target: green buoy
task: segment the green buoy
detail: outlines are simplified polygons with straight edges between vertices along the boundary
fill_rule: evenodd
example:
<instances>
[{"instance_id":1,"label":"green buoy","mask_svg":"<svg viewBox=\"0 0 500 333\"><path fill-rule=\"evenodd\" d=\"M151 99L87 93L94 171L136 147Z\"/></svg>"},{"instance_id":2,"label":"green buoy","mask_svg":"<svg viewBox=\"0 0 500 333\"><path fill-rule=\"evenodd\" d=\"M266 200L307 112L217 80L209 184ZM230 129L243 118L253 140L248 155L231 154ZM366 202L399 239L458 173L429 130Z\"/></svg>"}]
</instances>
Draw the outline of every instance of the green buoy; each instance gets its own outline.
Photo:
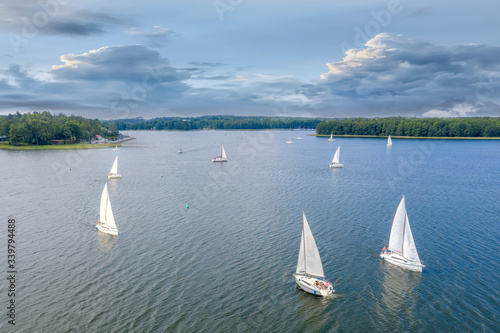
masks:
<instances>
[{"instance_id":1,"label":"green buoy","mask_svg":"<svg viewBox=\"0 0 500 333\"><path fill-rule=\"evenodd\" d=\"M189 209L189 204L187 204L186 207L186 209Z\"/></svg>"}]
</instances>

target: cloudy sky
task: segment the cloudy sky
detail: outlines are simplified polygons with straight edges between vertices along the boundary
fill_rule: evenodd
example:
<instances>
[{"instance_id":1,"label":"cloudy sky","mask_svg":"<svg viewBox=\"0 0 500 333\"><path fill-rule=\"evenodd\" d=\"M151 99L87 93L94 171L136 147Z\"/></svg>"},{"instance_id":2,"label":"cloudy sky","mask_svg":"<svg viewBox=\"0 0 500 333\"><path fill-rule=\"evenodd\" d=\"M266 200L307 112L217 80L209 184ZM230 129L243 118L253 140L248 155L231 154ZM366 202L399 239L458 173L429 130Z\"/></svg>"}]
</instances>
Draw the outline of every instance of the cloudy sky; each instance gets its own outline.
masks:
<instances>
[{"instance_id":1,"label":"cloudy sky","mask_svg":"<svg viewBox=\"0 0 500 333\"><path fill-rule=\"evenodd\" d=\"M155 0L3 0L0 4L0 114L45 110L107 119L131 117L184 116L215 114L330 117L371 116L500 116L500 26L498 1L422 0L312 0L308 1L282 0L189 0L185 1Z\"/></svg>"}]
</instances>

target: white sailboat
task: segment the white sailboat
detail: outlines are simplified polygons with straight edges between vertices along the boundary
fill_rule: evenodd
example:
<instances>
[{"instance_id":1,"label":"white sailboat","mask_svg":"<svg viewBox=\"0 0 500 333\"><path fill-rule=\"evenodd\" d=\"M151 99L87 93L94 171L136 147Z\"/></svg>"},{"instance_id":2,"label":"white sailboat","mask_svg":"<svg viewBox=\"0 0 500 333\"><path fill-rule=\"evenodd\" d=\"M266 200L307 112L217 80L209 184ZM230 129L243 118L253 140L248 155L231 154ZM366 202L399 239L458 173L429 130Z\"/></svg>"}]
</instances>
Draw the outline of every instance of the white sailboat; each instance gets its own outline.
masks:
<instances>
[{"instance_id":1,"label":"white sailboat","mask_svg":"<svg viewBox=\"0 0 500 333\"><path fill-rule=\"evenodd\" d=\"M112 150L115 151L119 151L119 149L117 145L116 145L114 149Z\"/></svg>"},{"instance_id":2,"label":"white sailboat","mask_svg":"<svg viewBox=\"0 0 500 333\"><path fill-rule=\"evenodd\" d=\"M333 134L332 133L329 139L327 140L331 142L335 141L335 139L333 139Z\"/></svg>"},{"instance_id":3,"label":"white sailboat","mask_svg":"<svg viewBox=\"0 0 500 333\"><path fill-rule=\"evenodd\" d=\"M392 140L390 135L389 134L387 143L386 145L389 147L392 146Z\"/></svg>"},{"instance_id":4,"label":"white sailboat","mask_svg":"<svg viewBox=\"0 0 500 333\"><path fill-rule=\"evenodd\" d=\"M177 151L177 154L182 154L183 152L181 148L180 147Z\"/></svg>"},{"instance_id":5,"label":"white sailboat","mask_svg":"<svg viewBox=\"0 0 500 333\"><path fill-rule=\"evenodd\" d=\"M324 273L320 256L313 236L308 223L304 211L303 214L303 226L300 247L296 272L294 275L297 285L303 290L314 295L327 296L334 293L331 283L326 280Z\"/></svg>"},{"instance_id":6,"label":"white sailboat","mask_svg":"<svg viewBox=\"0 0 500 333\"><path fill-rule=\"evenodd\" d=\"M337 149L335 154L333 158L331 163L329 165L330 168L342 168L343 166L343 164L339 163L340 145Z\"/></svg>"},{"instance_id":7,"label":"white sailboat","mask_svg":"<svg viewBox=\"0 0 500 333\"><path fill-rule=\"evenodd\" d=\"M221 155L214 158L213 156L212 161L213 162L227 162L227 157L223 146L221 143Z\"/></svg>"},{"instance_id":8,"label":"white sailboat","mask_svg":"<svg viewBox=\"0 0 500 333\"><path fill-rule=\"evenodd\" d=\"M296 138L298 139L296 140L300 140L304 139L300 136Z\"/></svg>"},{"instance_id":9,"label":"white sailboat","mask_svg":"<svg viewBox=\"0 0 500 333\"><path fill-rule=\"evenodd\" d=\"M382 259L387 261L393 264L407 269L421 272L423 267L426 267L420 261L412 234L407 213L405 206L405 200L404 195L399 205L394 218L389 241L389 247L384 247L380 255Z\"/></svg>"},{"instance_id":10,"label":"white sailboat","mask_svg":"<svg viewBox=\"0 0 500 333\"><path fill-rule=\"evenodd\" d=\"M118 231L113 214L109 197L109 194L107 188L107 183L106 183L102 193L100 205L100 218L95 228L99 231L113 235L118 235Z\"/></svg>"},{"instance_id":11,"label":"white sailboat","mask_svg":"<svg viewBox=\"0 0 500 333\"><path fill-rule=\"evenodd\" d=\"M117 170L118 166L118 156L117 156L107 177L109 178L107 179L116 179L121 178L121 174L118 174Z\"/></svg>"}]
</instances>

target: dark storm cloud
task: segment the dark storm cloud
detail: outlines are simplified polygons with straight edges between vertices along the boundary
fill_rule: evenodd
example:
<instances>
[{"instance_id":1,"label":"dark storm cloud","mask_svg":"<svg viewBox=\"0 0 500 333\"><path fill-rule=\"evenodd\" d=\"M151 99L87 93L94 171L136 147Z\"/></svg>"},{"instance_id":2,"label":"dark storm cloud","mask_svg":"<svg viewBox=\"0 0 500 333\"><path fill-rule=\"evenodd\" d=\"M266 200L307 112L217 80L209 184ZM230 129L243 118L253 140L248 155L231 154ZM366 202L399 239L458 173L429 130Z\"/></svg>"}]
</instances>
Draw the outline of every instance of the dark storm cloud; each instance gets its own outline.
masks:
<instances>
[{"instance_id":1,"label":"dark storm cloud","mask_svg":"<svg viewBox=\"0 0 500 333\"><path fill-rule=\"evenodd\" d=\"M494 103L500 92L500 83L498 75L485 81L484 73L500 72L500 47L481 45L444 46L411 39L401 35L387 34L379 34L368 42L364 49L350 49L342 61L328 64L329 72L322 75L322 79L313 90L318 91L325 89L329 94L324 101L331 103L335 101L340 105L351 106L353 110L364 110L370 112L376 107L384 108L390 113L398 110L401 115L423 114L430 110L442 109L451 110L450 105L462 105L465 113L477 112L485 102ZM487 85L491 92L489 101L482 101L478 98L477 89L482 84Z\"/></svg>"}]
</instances>

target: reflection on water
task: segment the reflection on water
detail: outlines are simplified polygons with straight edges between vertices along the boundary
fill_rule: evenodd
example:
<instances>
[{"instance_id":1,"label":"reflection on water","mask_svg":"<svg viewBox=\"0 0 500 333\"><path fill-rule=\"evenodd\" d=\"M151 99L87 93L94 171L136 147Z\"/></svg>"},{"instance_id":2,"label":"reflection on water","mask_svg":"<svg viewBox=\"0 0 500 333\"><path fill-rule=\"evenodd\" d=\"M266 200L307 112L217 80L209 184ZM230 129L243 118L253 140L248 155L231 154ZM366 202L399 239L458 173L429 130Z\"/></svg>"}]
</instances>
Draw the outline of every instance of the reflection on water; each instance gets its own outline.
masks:
<instances>
[{"instance_id":1,"label":"reflection on water","mask_svg":"<svg viewBox=\"0 0 500 333\"><path fill-rule=\"evenodd\" d=\"M98 246L99 249L104 252L109 252L112 248L117 242L118 241L118 237L106 234L103 233L96 230Z\"/></svg>"},{"instance_id":2,"label":"reflection on water","mask_svg":"<svg viewBox=\"0 0 500 333\"><path fill-rule=\"evenodd\" d=\"M415 314L418 290L422 277L422 273L410 271L381 261L380 266L382 277L382 284L383 290L381 300L376 305L376 312L380 321L385 329L390 329L395 331L404 330L405 328L412 327L416 320Z\"/></svg>"}]
</instances>

